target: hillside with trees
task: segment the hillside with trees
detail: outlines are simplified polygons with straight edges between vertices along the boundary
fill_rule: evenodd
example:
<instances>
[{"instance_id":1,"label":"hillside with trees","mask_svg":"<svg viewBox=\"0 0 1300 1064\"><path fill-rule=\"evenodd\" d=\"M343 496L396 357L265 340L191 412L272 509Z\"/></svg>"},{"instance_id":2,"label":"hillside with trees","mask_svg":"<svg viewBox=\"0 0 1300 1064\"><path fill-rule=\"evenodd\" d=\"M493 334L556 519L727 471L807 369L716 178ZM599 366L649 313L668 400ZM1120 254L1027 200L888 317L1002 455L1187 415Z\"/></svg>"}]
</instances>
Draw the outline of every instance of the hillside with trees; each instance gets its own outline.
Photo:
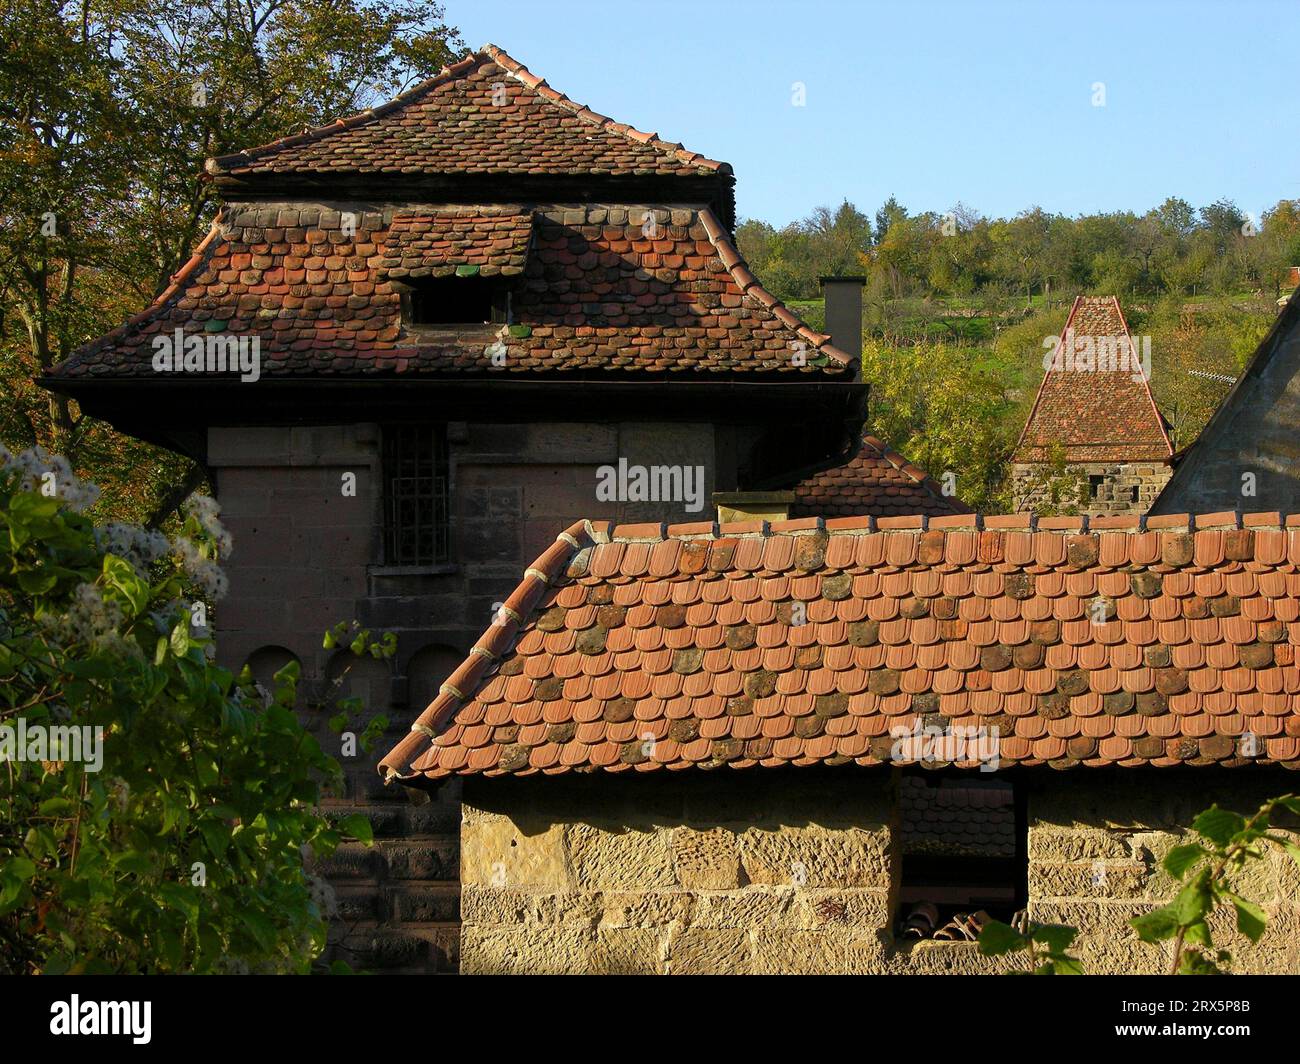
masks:
<instances>
[{"instance_id":1,"label":"hillside with trees","mask_svg":"<svg viewBox=\"0 0 1300 1064\"><path fill-rule=\"evenodd\" d=\"M1283 200L1256 220L1226 198L1198 209L1175 196L1141 215L1130 211L1069 217L1033 207L1009 219L989 218L959 203L952 211L912 213L892 196L870 216L847 201L778 229L762 220L745 219L736 232L740 249L759 278L818 328L823 321L817 278L836 273L864 275L864 377L871 383L870 428L935 475L952 471L965 501L993 513L1011 507L1005 467L1042 375L1045 337L1058 335L1076 294L1118 295L1133 335L1151 337L1153 391L1177 449L1190 445L1277 315L1279 299L1291 291L1291 266L1300 265L1300 201Z\"/></svg>"}]
</instances>

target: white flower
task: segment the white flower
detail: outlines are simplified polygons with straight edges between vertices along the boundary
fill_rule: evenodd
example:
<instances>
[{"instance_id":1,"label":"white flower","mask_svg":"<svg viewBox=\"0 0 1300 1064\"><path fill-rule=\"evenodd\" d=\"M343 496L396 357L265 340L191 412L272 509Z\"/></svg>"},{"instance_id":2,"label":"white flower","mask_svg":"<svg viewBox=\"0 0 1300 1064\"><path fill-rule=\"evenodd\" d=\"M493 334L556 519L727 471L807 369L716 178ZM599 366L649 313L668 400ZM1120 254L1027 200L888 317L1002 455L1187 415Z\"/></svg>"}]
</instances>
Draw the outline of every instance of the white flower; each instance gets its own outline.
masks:
<instances>
[{"instance_id":1,"label":"white flower","mask_svg":"<svg viewBox=\"0 0 1300 1064\"><path fill-rule=\"evenodd\" d=\"M336 894L332 885L322 877L315 875L309 875L308 880L311 899L317 906L319 911L323 917L330 918L338 915L339 908Z\"/></svg>"},{"instance_id":2,"label":"white flower","mask_svg":"<svg viewBox=\"0 0 1300 1064\"><path fill-rule=\"evenodd\" d=\"M0 444L0 469L18 472L20 490L36 492L58 498L72 511L79 512L94 504L99 496L99 488L90 482L84 482L75 477L67 460L61 456L52 456L42 447L38 446L14 455Z\"/></svg>"},{"instance_id":3,"label":"white flower","mask_svg":"<svg viewBox=\"0 0 1300 1064\"><path fill-rule=\"evenodd\" d=\"M197 545L185 537L179 536L172 540L173 551L178 556L187 575L203 590L205 597L213 601L218 601L224 597L228 589L228 579L219 566L213 561L203 557Z\"/></svg>"},{"instance_id":4,"label":"white flower","mask_svg":"<svg viewBox=\"0 0 1300 1064\"><path fill-rule=\"evenodd\" d=\"M151 564L166 555L171 550L171 541L162 532L119 522L110 522L94 529L96 545L100 550L124 559L140 574L144 575Z\"/></svg>"},{"instance_id":5,"label":"white flower","mask_svg":"<svg viewBox=\"0 0 1300 1064\"><path fill-rule=\"evenodd\" d=\"M185 512L196 518L201 526L213 540L221 556L228 556L232 548L232 538L219 520L220 508L216 500L204 495L192 495L184 505Z\"/></svg>"},{"instance_id":6,"label":"white flower","mask_svg":"<svg viewBox=\"0 0 1300 1064\"><path fill-rule=\"evenodd\" d=\"M61 620L61 628L79 642L90 642L116 631L123 621L123 613L117 602L105 601L99 588L93 583L83 583L78 585L73 594L72 600Z\"/></svg>"}]
</instances>

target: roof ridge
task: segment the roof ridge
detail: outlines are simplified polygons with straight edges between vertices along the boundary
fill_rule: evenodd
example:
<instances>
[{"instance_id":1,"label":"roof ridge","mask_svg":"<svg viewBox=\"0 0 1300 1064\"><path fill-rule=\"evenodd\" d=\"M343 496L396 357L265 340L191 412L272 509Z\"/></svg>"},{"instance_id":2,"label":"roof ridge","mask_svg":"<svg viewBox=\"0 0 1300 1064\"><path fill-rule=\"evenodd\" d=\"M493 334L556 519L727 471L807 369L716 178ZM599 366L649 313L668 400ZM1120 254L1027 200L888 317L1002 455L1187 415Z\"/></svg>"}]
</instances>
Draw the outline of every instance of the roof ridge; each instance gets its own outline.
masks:
<instances>
[{"instance_id":1,"label":"roof ridge","mask_svg":"<svg viewBox=\"0 0 1300 1064\"><path fill-rule=\"evenodd\" d=\"M862 437L863 444L876 450L880 457L897 470L910 478L934 497L950 503L956 502L960 504L960 500L953 496L944 495L941 491L936 494L937 483L928 471L891 448L882 438L864 433Z\"/></svg>"},{"instance_id":2,"label":"roof ridge","mask_svg":"<svg viewBox=\"0 0 1300 1064\"><path fill-rule=\"evenodd\" d=\"M486 42L479 51L507 70L509 74L553 104L561 107L578 117L591 122L608 131L624 136L638 143L646 144L675 156L682 162L715 170L731 170L730 165L687 149L679 142L664 141L657 133L647 133L603 115L559 92L500 47Z\"/></svg>"},{"instance_id":3,"label":"roof ridge","mask_svg":"<svg viewBox=\"0 0 1300 1064\"><path fill-rule=\"evenodd\" d=\"M187 261L174 273L170 276L168 286L153 299L144 309L129 317L120 325L108 332L74 349L59 365L67 364L83 354L92 352L128 335L133 329L149 320L173 299L182 294L184 288L216 247L224 219L225 212L223 207L215 215L207 233L195 247Z\"/></svg>"},{"instance_id":4,"label":"roof ridge","mask_svg":"<svg viewBox=\"0 0 1300 1064\"><path fill-rule=\"evenodd\" d=\"M346 129L357 127L400 109L427 95L434 89L458 79L484 62L494 63L539 97L575 116L607 131L673 156L684 164L727 173L731 172L730 165L686 149L681 143L662 140L657 133L645 133L601 114L559 92L498 46L487 43L454 63L446 65L437 73L383 103L325 124L232 153L207 159L203 170L210 175L216 176L285 148L310 143Z\"/></svg>"},{"instance_id":5,"label":"roof ridge","mask_svg":"<svg viewBox=\"0 0 1300 1064\"><path fill-rule=\"evenodd\" d=\"M1142 384L1158 427L1167 447L1168 452L1171 456L1174 449L1167 430L1165 420L1161 414L1150 386L1149 373L1145 371L1140 374ZM1137 355L1137 348L1117 296L1111 295L1111 299L1129 344L1133 357L1133 362L1140 365Z\"/></svg>"},{"instance_id":6,"label":"roof ridge","mask_svg":"<svg viewBox=\"0 0 1300 1064\"><path fill-rule=\"evenodd\" d=\"M1038 516L1030 514L1003 514L959 513L933 516L923 515L840 517L806 517L775 521L757 519L733 522L704 521L674 524L656 523L615 524L607 520L583 522L597 542L657 542L665 540L744 538L825 533L854 534L934 531L1009 531L1112 533L1159 531L1183 531L1194 532L1232 530L1300 531L1300 513L1222 511L1202 514L1082 516Z\"/></svg>"},{"instance_id":7,"label":"roof ridge","mask_svg":"<svg viewBox=\"0 0 1300 1064\"><path fill-rule=\"evenodd\" d=\"M1013 459L1022 446L1031 426L1034 422L1042 401L1048 378L1051 371L1050 366L1045 371L1036 393L1034 402L1016 443L1012 450ZM1055 352L1060 349L1071 326L1084 297L1076 296L1058 339L1057 345L1053 350L1053 362L1055 359Z\"/></svg>"}]
</instances>

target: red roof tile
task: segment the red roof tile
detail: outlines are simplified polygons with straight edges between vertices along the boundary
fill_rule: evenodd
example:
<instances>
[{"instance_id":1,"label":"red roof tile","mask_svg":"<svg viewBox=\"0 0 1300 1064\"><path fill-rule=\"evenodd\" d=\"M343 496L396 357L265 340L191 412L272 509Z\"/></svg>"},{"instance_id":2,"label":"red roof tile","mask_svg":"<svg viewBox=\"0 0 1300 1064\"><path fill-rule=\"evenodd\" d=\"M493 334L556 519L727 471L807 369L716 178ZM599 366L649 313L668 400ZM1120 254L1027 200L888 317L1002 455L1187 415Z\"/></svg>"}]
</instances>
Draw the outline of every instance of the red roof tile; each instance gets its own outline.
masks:
<instances>
[{"instance_id":1,"label":"red roof tile","mask_svg":"<svg viewBox=\"0 0 1300 1064\"><path fill-rule=\"evenodd\" d=\"M1012 458L1016 462L1048 462L1053 445L1062 446L1067 462L1165 461L1172 455L1172 447L1145 375L1141 371L1136 349L1116 297L1077 297Z\"/></svg>"},{"instance_id":2,"label":"red roof tile","mask_svg":"<svg viewBox=\"0 0 1300 1064\"><path fill-rule=\"evenodd\" d=\"M429 212L400 213L393 216L375 270L375 277L399 279L448 276L469 271L482 276L510 276L523 274L532 230L532 213L509 208L465 207Z\"/></svg>"},{"instance_id":3,"label":"red roof tile","mask_svg":"<svg viewBox=\"0 0 1300 1064\"><path fill-rule=\"evenodd\" d=\"M352 174L555 174L660 175L730 174L729 166L594 112L558 92L497 47L488 45L385 104L313 130L208 161L207 172L220 178L243 178L254 175L321 174L336 179Z\"/></svg>"},{"instance_id":4,"label":"red roof tile","mask_svg":"<svg viewBox=\"0 0 1300 1064\"><path fill-rule=\"evenodd\" d=\"M524 208L420 206L361 211L349 218L319 204L232 205L154 305L102 339L80 349L49 374L53 378L153 376L152 341L179 330L259 337L263 376L360 376L412 372L500 375L549 372L757 374L847 375L855 363L824 335L812 332L751 276L725 230L709 209L590 205ZM432 338L402 326L399 294L387 281L396 260L404 271L418 254L429 269L484 257L506 274L519 257L525 212L532 218L532 244L514 290L511 326L474 326Z\"/></svg>"},{"instance_id":5,"label":"red roof tile","mask_svg":"<svg viewBox=\"0 0 1300 1064\"><path fill-rule=\"evenodd\" d=\"M811 474L794 486L795 500L790 509L790 516L873 516L882 517L917 514L944 515L969 512L969 508L954 496L945 496L941 487L923 470L892 450L880 439L864 434L859 452L847 463Z\"/></svg>"},{"instance_id":6,"label":"red roof tile","mask_svg":"<svg viewBox=\"0 0 1300 1064\"><path fill-rule=\"evenodd\" d=\"M468 659L482 678L448 684L380 767L404 779L432 780L469 771L488 774L858 762L977 764L995 750L1001 761L1056 766L1275 762L1300 766L1300 675L1294 664L1300 638L1300 530L1257 524L1225 531L1186 517L1147 533L1136 518L1100 531L1022 528L921 528L921 519L893 519L894 530L869 530L860 517L788 523L799 527L722 525L684 530L578 522L528 572L502 622L511 644L495 626ZM985 745L975 750L954 745L962 734Z\"/></svg>"}]
</instances>

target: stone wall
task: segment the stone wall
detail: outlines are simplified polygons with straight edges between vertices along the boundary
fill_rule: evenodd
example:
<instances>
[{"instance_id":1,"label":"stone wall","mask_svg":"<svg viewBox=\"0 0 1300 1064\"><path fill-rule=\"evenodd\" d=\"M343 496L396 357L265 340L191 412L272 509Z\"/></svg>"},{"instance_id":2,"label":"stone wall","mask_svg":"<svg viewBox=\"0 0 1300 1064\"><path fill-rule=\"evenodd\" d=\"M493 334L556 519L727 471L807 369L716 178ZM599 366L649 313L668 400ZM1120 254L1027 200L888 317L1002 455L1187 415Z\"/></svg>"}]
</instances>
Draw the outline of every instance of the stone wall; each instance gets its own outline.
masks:
<instances>
[{"instance_id":1,"label":"stone wall","mask_svg":"<svg viewBox=\"0 0 1300 1064\"><path fill-rule=\"evenodd\" d=\"M381 435L378 425L211 429L208 459L234 550L226 565L231 590L212 616L221 663L236 671L247 662L263 683L291 658L301 664L301 713L327 751L341 756L340 740L324 726L330 713L320 706L334 694L356 694L391 723L377 750L345 760L347 790L328 805L339 817L360 810L370 816L378 841L374 849L346 845L326 868L341 907L335 930L336 954L363 967L418 971L455 970L458 944L458 802L454 789L445 789L433 803L414 805L404 788L382 786L374 762L402 735L490 622L494 609L517 587L524 569L573 521L583 517L623 521L712 519L710 496L717 482L732 484L736 443L730 429L698 424L459 424L449 426L450 564L417 568L384 565ZM596 469L622 457L635 464L703 464L702 512L688 514L681 504L598 502ZM322 649L323 632L337 622L355 619L374 630L398 633L398 652L394 662L355 662L347 652ZM355 474L356 495L343 493L346 474Z\"/></svg>"},{"instance_id":2,"label":"stone wall","mask_svg":"<svg viewBox=\"0 0 1300 1064\"><path fill-rule=\"evenodd\" d=\"M1033 511L1050 498L1050 486L1054 483L1058 488L1060 509L1077 504L1077 513L1093 516L1140 515L1149 511L1172 476L1172 467L1160 462L1138 462L1134 463L1085 463L1069 466L1062 475L1054 475L1047 466L1036 463L1014 463L1012 469L1014 507L1017 512ZM1100 478L1100 483L1094 484L1094 478Z\"/></svg>"},{"instance_id":3,"label":"stone wall","mask_svg":"<svg viewBox=\"0 0 1300 1064\"><path fill-rule=\"evenodd\" d=\"M893 777L888 770L848 769L621 777L466 781L462 827L462 971L469 973L972 973L1006 971L1010 960L983 958L971 942L895 942L892 929L899 881ZM1287 774L1075 769L1070 772L1019 772L1010 777L1027 790L1030 911L1035 919L1080 927L1077 952L1090 972L1159 972L1167 963L1164 949L1139 943L1126 921L1171 895L1173 884L1157 865L1167 849L1186 839L1185 825L1214 799L1251 812L1263 796L1285 793L1294 780ZM1220 929L1244 971L1292 972L1300 968L1300 870L1284 855L1273 855L1241 883L1242 893L1265 906L1270 928L1257 948L1231 933L1229 918Z\"/></svg>"},{"instance_id":4,"label":"stone wall","mask_svg":"<svg viewBox=\"0 0 1300 1064\"><path fill-rule=\"evenodd\" d=\"M1300 513L1300 334L1292 308L1288 306L1289 321L1266 342L1210 424L1182 460L1173 480L1152 511L1159 514L1222 512L1239 508L1245 512Z\"/></svg>"}]
</instances>

